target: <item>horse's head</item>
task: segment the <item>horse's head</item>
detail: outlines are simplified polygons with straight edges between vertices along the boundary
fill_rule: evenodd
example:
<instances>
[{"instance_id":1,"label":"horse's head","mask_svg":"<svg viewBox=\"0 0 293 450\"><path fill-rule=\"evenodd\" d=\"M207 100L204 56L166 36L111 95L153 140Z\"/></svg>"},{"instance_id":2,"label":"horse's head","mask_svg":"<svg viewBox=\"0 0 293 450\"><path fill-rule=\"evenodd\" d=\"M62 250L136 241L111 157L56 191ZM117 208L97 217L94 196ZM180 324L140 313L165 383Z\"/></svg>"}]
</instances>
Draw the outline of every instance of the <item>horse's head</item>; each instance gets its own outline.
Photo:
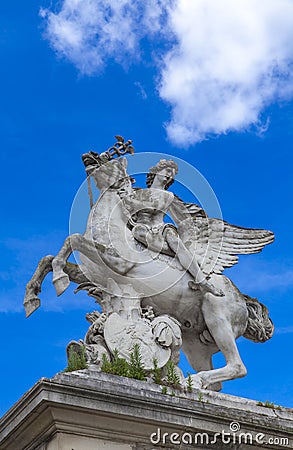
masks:
<instances>
[{"instance_id":1,"label":"horse's head","mask_svg":"<svg viewBox=\"0 0 293 450\"><path fill-rule=\"evenodd\" d=\"M126 171L127 166L127 162L126 158L120 158L104 161L98 160L93 152L90 152L82 156L83 161L85 165L87 174L92 176L98 189L102 192L110 188L113 189L119 189L121 185L125 183L125 179L128 179L129 177Z\"/></svg>"}]
</instances>

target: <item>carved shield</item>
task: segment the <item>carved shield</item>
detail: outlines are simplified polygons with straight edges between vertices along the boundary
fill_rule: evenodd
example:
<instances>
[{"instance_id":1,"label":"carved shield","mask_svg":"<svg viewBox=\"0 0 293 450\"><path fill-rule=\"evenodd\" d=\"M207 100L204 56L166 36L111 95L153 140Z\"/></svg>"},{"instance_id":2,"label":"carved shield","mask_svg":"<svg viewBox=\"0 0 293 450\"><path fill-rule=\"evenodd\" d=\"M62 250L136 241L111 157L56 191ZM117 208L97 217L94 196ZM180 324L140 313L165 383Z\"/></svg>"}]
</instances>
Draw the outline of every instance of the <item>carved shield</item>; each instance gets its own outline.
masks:
<instances>
[{"instance_id":1,"label":"carved shield","mask_svg":"<svg viewBox=\"0 0 293 450\"><path fill-rule=\"evenodd\" d=\"M163 367L169 360L171 353L170 348L164 348L156 342L153 334L151 324L142 319L132 322L122 317L116 313L112 313L105 323L104 330L104 337L108 347L112 353L116 349L119 351L119 356L124 358L129 362L130 354L133 350L135 344L139 345L142 358L142 362L146 370L151 370L154 365L154 358L156 358L158 362L158 367Z\"/></svg>"}]
</instances>

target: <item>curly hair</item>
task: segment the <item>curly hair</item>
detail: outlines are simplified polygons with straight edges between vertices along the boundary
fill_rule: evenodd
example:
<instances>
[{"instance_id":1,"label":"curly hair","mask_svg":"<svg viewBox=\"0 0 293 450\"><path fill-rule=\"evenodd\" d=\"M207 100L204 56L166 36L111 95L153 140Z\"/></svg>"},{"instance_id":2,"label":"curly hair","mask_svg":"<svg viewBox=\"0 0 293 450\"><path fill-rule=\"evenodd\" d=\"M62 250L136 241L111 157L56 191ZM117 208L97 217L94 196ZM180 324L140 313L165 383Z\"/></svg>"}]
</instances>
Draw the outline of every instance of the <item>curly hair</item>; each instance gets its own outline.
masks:
<instances>
[{"instance_id":1,"label":"curly hair","mask_svg":"<svg viewBox=\"0 0 293 450\"><path fill-rule=\"evenodd\" d=\"M161 159L156 165L150 168L148 174L147 173L146 184L149 189L153 183L155 177L157 173L158 173L165 168L173 168L175 171L175 176L178 172L178 166L173 160L169 160ZM174 180L174 178L173 178L165 185L164 189L166 190L173 184Z\"/></svg>"}]
</instances>

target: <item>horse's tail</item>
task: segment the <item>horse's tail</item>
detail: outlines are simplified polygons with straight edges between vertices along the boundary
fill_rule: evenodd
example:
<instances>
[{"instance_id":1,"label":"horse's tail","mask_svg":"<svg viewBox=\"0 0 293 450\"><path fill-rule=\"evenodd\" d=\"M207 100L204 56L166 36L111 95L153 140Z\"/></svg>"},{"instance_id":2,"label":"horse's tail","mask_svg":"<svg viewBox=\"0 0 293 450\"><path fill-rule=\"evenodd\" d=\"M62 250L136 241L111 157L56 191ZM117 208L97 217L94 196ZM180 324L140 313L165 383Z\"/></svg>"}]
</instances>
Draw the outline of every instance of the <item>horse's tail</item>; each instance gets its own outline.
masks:
<instances>
[{"instance_id":1,"label":"horse's tail","mask_svg":"<svg viewBox=\"0 0 293 450\"><path fill-rule=\"evenodd\" d=\"M268 340L272 337L274 331L274 327L273 323L269 317L268 308L256 299L243 294L244 300L245 300L248 312L248 321L246 329L243 336L250 340L254 342L260 342L262 343Z\"/></svg>"}]
</instances>

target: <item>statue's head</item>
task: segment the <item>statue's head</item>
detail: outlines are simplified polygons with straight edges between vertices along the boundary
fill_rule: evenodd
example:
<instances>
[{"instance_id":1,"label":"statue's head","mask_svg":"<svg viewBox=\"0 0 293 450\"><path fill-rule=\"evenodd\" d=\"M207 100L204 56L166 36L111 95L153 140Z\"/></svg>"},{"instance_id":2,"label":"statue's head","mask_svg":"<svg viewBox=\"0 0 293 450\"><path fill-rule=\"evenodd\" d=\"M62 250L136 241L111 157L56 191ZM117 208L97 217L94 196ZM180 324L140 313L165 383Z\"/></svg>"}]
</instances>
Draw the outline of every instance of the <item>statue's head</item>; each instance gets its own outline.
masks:
<instances>
[{"instance_id":1,"label":"statue's head","mask_svg":"<svg viewBox=\"0 0 293 450\"><path fill-rule=\"evenodd\" d=\"M169 160L161 159L156 165L150 168L148 173L147 176L146 183L148 188L151 187L157 174L164 173L166 181L165 182L164 189L168 189L174 181L175 176L178 172L178 166L173 160Z\"/></svg>"},{"instance_id":2,"label":"statue's head","mask_svg":"<svg viewBox=\"0 0 293 450\"><path fill-rule=\"evenodd\" d=\"M119 158L110 160L105 158L105 161L100 157L104 155L99 155L94 152L90 152L82 156L85 167L87 175L93 178L97 187L100 191L104 191L110 188L116 188L127 179L130 178L129 177L126 171L127 166L127 162L126 158Z\"/></svg>"}]
</instances>

